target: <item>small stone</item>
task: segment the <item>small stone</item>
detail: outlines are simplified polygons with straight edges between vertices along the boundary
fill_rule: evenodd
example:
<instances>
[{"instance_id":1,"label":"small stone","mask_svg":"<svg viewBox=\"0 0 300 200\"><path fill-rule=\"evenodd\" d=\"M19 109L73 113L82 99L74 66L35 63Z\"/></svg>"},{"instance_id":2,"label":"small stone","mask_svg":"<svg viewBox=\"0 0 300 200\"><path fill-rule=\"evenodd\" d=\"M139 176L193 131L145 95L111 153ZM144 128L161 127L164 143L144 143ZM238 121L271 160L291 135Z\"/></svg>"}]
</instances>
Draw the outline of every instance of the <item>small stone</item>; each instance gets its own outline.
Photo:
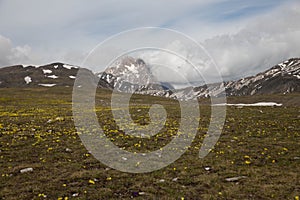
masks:
<instances>
[{"instance_id":1,"label":"small stone","mask_svg":"<svg viewBox=\"0 0 300 200\"><path fill-rule=\"evenodd\" d=\"M203 168L207 171L211 171L212 168L208 166L207 166Z\"/></svg>"},{"instance_id":2,"label":"small stone","mask_svg":"<svg viewBox=\"0 0 300 200\"><path fill-rule=\"evenodd\" d=\"M126 161L128 159L126 157L122 157L122 160Z\"/></svg>"},{"instance_id":3,"label":"small stone","mask_svg":"<svg viewBox=\"0 0 300 200\"><path fill-rule=\"evenodd\" d=\"M300 160L300 157L294 157L294 160Z\"/></svg>"},{"instance_id":4,"label":"small stone","mask_svg":"<svg viewBox=\"0 0 300 200\"><path fill-rule=\"evenodd\" d=\"M72 197L76 197L79 196L79 193L74 193L73 192Z\"/></svg>"},{"instance_id":5,"label":"small stone","mask_svg":"<svg viewBox=\"0 0 300 200\"><path fill-rule=\"evenodd\" d=\"M20 172L21 173L32 172L33 170L33 168L23 168L25 169L21 169Z\"/></svg>"},{"instance_id":6,"label":"small stone","mask_svg":"<svg viewBox=\"0 0 300 200\"><path fill-rule=\"evenodd\" d=\"M178 177L172 179L173 182L177 182L178 181Z\"/></svg>"},{"instance_id":7,"label":"small stone","mask_svg":"<svg viewBox=\"0 0 300 200\"><path fill-rule=\"evenodd\" d=\"M140 192L137 194L141 195L145 195L145 192Z\"/></svg>"},{"instance_id":8,"label":"small stone","mask_svg":"<svg viewBox=\"0 0 300 200\"><path fill-rule=\"evenodd\" d=\"M228 182L235 182L240 180L243 179L248 178L245 176L240 176L236 177L233 177L224 179Z\"/></svg>"},{"instance_id":9,"label":"small stone","mask_svg":"<svg viewBox=\"0 0 300 200\"><path fill-rule=\"evenodd\" d=\"M67 152L71 152L73 151L69 148L66 148L65 151Z\"/></svg>"},{"instance_id":10,"label":"small stone","mask_svg":"<svg viewBox=\"0 0 300 200\"><path fill-rule=\"evenodd\" d=\"M164 179L160 179L159 182L162 183L166 181Z\"/></svg>"}]
</instances>

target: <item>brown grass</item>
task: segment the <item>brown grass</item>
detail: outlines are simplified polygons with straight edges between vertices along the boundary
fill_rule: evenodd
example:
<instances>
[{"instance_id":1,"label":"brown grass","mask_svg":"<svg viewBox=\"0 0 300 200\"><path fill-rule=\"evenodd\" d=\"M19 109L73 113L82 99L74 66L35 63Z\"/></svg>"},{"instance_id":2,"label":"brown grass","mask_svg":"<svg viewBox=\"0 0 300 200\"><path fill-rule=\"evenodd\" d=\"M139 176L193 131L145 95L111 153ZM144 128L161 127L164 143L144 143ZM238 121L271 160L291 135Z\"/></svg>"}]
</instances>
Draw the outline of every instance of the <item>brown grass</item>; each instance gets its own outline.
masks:
<instances>
[{"instance_id":1,"label":"brown grass","mask_svg":"<svg viewBox=\"0 0 300 200\"><path fill-rule=\"evenodd\" d=\"M55 199L68 197L70 199L128 199L132 198L143 199L292 199L300 195L300 180L299 176L300 162L296 157L300 157L300 108L298 104L300 98L299 94L229 98L228 102L245 103L263 101L274 101L280 103L284 103L284 107L248 107L240 108L228 107L226 121L222 135L213 151L203 159L198 158L198 152L209 122L210 110L208 106L201 106L201 116L198 134L189 150L179 159L167 167L150 173L138 174L123 173L105 166L90 155L82 144L77 134L72 120L71 99L71 89L35 89L0 89L0 108L0 199ZM131 107L133 115L141 102L143 106L148 105L154 102L163 104L169 108L170 121L178 120L177 105L176 101L169 101L163 98L144 97L138 95L133 97ZM171 135L161 134L159 142L149 141L146 146L138 147L131 146L139 141L131 137L130 142L118 136L116 142L121 146L125 146L132 151L147 151L157 148L171 140ZM108 119L109 124L112 129L117 128L113 122L110 112L98 114L100 122L104 118ZM110 93L106 90L98 90L97 99L102 99L109 103ZM236 182L226 182L225 177L246 176L246 178ZM20 168L32 167L35 171L26 173L20 173ZM142 113L147 119L147 108ZM108 132L109 138L117 136ZM206 165L210 167L210 171L205 170ZM61 116L64 120L54 120ZM50 118L52 123L46 123ZM67 153L66 148L72 149ZM119 130L120 135L124 134Z\"/></svg>"}]
</instances>

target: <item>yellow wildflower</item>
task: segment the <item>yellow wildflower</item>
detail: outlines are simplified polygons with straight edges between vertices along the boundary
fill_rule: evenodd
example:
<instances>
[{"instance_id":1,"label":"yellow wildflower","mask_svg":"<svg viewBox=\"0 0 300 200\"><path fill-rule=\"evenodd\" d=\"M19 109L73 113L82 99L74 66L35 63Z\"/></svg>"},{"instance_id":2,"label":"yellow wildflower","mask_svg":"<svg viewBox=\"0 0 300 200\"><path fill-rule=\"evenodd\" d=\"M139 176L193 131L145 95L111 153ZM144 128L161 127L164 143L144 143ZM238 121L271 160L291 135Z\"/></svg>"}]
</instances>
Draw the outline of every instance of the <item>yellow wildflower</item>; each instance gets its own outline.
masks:
<instances>
[{"instance_id":1,"label":"yellow wildflower","mask_svg":"<svg viewBox=\"0 0 300 200\"><path fill-rule=\"evenodd\" d=\"M247 165L251 164L251 162L247 160L246 159L245 164L247 164Z\"/></svg>"}]
</instances>

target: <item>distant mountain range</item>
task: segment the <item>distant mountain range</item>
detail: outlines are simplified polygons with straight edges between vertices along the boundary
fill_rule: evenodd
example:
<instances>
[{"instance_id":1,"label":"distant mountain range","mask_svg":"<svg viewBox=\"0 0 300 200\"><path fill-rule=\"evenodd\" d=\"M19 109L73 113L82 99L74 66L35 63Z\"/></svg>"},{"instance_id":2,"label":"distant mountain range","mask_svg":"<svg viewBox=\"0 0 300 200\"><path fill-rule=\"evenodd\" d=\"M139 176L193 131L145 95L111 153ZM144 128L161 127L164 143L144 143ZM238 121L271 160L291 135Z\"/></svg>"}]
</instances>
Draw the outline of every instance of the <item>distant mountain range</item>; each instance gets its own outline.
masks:
<instances>
[{"instance_id":1,"label":"distant mountain range","mask_svg":"<svg viewBox=\"0 0 300 200\"><path fill-rule=\"evenodd\" d=\"M134 92L142 94L147 94L157 96L161 96L185 100L190 99L221 95L221 91L225 91L227 96L239 96L263 94L272 94L276 93L283 94L296 92L300 92L300 58L292 58L279 64L274 66L269 69L254 76L246 77L236 81L230 81L180 89L175 90L170 84L156 81L146 64L142 59L135 59L130 56L116 62L110 67L103 72L94 74L93 72L87 69L62 63L54 63L42 66L18 65L0 68L0 88L51 87L73 87L76 76L79 69L84 70L91 84L95 84L101 88L115 89L122 92Z\"/></svg>"}]
</instances>

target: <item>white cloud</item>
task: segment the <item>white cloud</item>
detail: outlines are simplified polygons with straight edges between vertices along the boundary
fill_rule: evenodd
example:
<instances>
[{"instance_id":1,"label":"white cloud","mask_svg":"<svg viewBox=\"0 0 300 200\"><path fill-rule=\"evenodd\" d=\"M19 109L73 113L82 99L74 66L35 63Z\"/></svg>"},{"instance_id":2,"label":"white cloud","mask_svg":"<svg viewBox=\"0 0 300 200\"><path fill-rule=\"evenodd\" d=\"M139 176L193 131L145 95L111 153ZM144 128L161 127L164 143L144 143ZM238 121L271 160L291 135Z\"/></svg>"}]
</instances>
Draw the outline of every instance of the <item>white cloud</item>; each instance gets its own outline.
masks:
<instances>
[{"instance_id":1,"label":"white cloud","mask_svg":"<svg viewBox=\"0 0 300 200\"><path fill-rule=\"evenodd\" d=\"M22 46L18 46L14 47L11 41L7 38L0 35L0 66L4 66L16 64L27 63L29 62L31 58L30 59L31 48L27 45Z\"/></svg>"},{"instance_id":2,"label":"white cloud","mask_svg":"<svg viewBox=\"0 0 300 200\"><path fill-rule=\"evenodd\" d=\"M219 66L223 75L231 77L240 77L245 75L254 74L270 67L282 61L291 57L300 57L300 23L300 4L294 4L279 8L265 15L253 18L251 22L247 23L243 29L234 34L225 34L214 37L205 41L204 45L212 55Z\"/></svg>"},{"instance_id":3,"label":"white cloud","mask_svg":"<svg viewBox=\"0 0 300 200\"><path fill-rule=\"evenodd\" d=\"M11 45L9 40L8 39L3 37L4 36L0 36L0 62L3 66L3 64L6 65L9 63L9 57L11 49Z\"/></svg>"}]
</instances>

